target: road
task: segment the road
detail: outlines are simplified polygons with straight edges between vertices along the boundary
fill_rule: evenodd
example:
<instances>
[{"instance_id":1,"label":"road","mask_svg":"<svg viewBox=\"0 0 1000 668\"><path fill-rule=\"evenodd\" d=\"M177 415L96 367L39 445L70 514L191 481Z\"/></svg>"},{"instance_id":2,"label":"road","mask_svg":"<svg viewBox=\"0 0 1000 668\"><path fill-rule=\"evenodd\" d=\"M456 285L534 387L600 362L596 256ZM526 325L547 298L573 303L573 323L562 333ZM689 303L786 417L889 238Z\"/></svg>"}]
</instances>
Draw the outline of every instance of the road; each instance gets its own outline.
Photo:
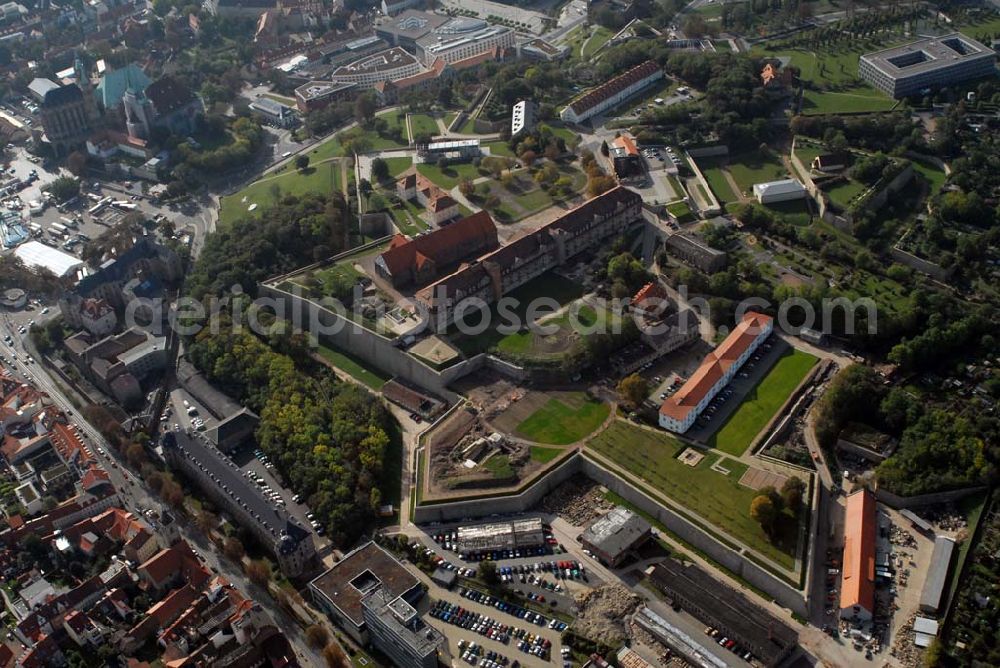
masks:
<instances>
[{"instance_id":1,"label":"road","mask_svg":"<svg viewBox=\"0 0 1000 668\"><path fill-rule=\"evenodd\" d=\"M9 313L3 312L0 330L0 349L5 357L18 356L13 368L38 389L48 394L54 404L70 416L94 454L101 462L119 493L123 507L138 516L142 516L145 509L164 509L162 502L141 480L128 469L126 461L113 449L102 435L80 415L42 365L36 362L29 365L24 359L29 355ZM215 547L202 532L182 518L178 518L178 528L181 537L198 549L207 565L227 579L254 600L259 602L286 634L303 666L325 667L322 657L308 645L298 623L274 603L270 595L245 577L240 567L218 554ZM8 344L1 339L9 333L14 345Z\"/></svg>"}]
</instances>

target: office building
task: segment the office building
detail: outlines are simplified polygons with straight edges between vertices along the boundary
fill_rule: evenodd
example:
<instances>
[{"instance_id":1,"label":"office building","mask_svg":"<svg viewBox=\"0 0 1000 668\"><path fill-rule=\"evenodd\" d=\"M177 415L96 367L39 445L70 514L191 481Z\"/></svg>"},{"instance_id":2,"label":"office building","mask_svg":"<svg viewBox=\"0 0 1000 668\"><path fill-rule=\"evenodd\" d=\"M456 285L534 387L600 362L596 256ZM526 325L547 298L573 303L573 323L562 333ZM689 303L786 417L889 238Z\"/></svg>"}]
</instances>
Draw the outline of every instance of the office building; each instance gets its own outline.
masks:
<instances>
[{"instance_id":1,"label":"office building","mask_svg":"<svg viewBox=\"0 0 1000 668\"><path fill-rule=\"evenodd\" d=\"M331 74L332 82L344 84L354 84L360 89L369 89L382 82L390 82L410 77L424 71L424 67L415 57L399 47L392 48L370 55L338 68Z\"/></svg>"},{"instance_id":2,"label":"office building","mask_svg":"<svg viewBox=\"0 0 1000 668\"><path fill-rule=\"evenodd\" d=\"M356 85L352 83L341 83L329 81L311 81L300 86L295 89L296 106L301 113L305 114L323 108L336 101L344 99L355 92Z\"/></svg>"},{"instance_id":3,"label":"office building","mask_svg":"<svg viewBox=\"0 0 1000 668\"><path fill-rule=\"evenodd\" d=\"M387 657L397 668L438 668L438 649L444 642L444 637L437 629L424 623L413 606L401 596L394 597L385 588L377 587L362 599L363 616L371 645Z\"/></svg>"},{"instance_id":4,"label":"office building","mask_svg":"<svg viewBox=\"0 0 1000 668\"><path fill-rule=\"evenodd\" d=\"M645 62L611 79L600 86L586 93L572 102L559 113L562 120L573 123L579 123L615 107L663 76L663 71L655 61L645 61Z\"/></svg>"},{"instance_id":5,"label":"office building","mask_svg":"<svg viewBox=\"0 0 1000 668\"><path fill-rule=\"evenodd\" d=\"M983 77L994 76L996 53L985 45L960 33L952 33L944 36L923 39L904 45L862 55L859 62L859 76L880 91L896 99L925 93L935 89Z\"/></svg>"},{"instance_id":6,"label":"office building","mask_svg":"<svg viewBox=\"0 0 1000 668\"><path fill-rule=\"evenodd\" d=\"M208 437L200 432L166 432L162 440L163 455L170 466L179 469L207 495L219 509L223 510L236 522L250 532L263 547L272 553L283 573L290 577L296 577L308 572L313 567L316 554L311 531L299 523L282 505L265 497L259 486L245 475L234 462L210 443Z\"/></svg>"},{"instance_id":7,"label":"office building","mask_svg":"<svg viewBox=\"0 0 1000 668\"><path fill-rule=\"evenodd\" d=\"M395 16L387 17L379 20L374 27L374 35L393 46L400 46L412 50L417 49L417 41L449 21L449 17L440 15L425 11L408 9Z\"/></svg>"},{"instance_id":8,"label":"office building","mask_svg":"<svg viewBox=\"0 0 1000 668\"><path fill-rule=\"evenodd\" d=\"M511 137L515 137L522 132L526 131L530 132L534 126L534 118L535 106L533 102L526 100L521 100L514 105L512 109L511 124Z\"/></svg>"},{"instance_id":9,"label":"office building","mask_svg":"<svg viewBox=\"0 0 1000 668\"><path fill-rule=\"evenodd\" d=\"M514 47L514 31L506 27L489 23L479 18L456 17L432 30L429 34L416 40L416 54L429 68L436 60L441 59L448 63L453 63L497 49L502 50Z\"/></svg>"},{"instance_id":10,"label":"office building","mask_svg":"<svg viewBox=\"0 0 1000 668\"><path fill-rule=\"evenodd\" d=\"M702 363L674 395L667 398L662 404L659 411L659 424L663 428L676 433L684 433L692 426L697 418L715 397L731 380L773 330L773 319L769 316L754 312L747 312L727 338L705 357Z\"/></svg>"},{"instance_id":11,"label":"office building","mask_svg":"<svg viewBox=\"0 0 1000 668\"><path fill-rule=\"evenodd\" d=\"M288 128L297 124L298 118L294 110L290 107L275 100L261 96L249 104L250 111L260 116L264 123L279 128Z\"/></svg>"}]
</instances>

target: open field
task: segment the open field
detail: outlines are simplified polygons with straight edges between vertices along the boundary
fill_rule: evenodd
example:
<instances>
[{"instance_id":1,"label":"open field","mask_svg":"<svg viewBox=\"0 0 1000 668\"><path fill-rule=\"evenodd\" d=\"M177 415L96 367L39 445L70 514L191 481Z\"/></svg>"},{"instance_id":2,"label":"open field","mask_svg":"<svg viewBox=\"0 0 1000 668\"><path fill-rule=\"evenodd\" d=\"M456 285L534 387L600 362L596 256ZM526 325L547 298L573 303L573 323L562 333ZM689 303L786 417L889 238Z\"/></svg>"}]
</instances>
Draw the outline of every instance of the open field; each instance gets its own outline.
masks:
<instances>
[{"instance_id":1,"label":"open field","mask_svg":"<svg viewBox=\"0 0 1000 668\"><path fill-rule=\"evenodd\" d=\"M757 435L780 408L817 361L813 355L797 350L791 350L778 360L774 366L752 391L748 393L739 407L729 418L709 442L710 446L725 452L738 456L743 454Z\"/></svg>"},{"instance_id":2,"label":"open field","mask_svg":"<svg viewBox=\"0 0 1000 668\"><path fill-rule=\"evenodd\" d=\"M778 157L769 153L765 154L758 151L744 153L730 156L728 170L738 185L745 193L752 194L753 184L787 178L787 174L783 165Z\"/></svg>"},{"instance_id":3,"label":"open field","mask_svg":"<svg viewBox=\"0 0 1000 668\"><path fill-rule=\"evenodd\" d=\"M738 202L739 198L733 192L723 172L722 166L724 163L718 158L698 161L698 165L702 172L711 189L721 204L729 202Z\"/></svg>"},{"instance_id":4,"label":"open field","mask_svg":"<svg viewBox=\"0 0 1000 668\"><path fill-rule=\"evenodd\" d=\"M935 165L925 161L916 159L912 160L914 170L928 182L929 190L929 194L933 195L937 193L945 183L946 177L945 173Z\"/></svg>"},{"instance_id":5,"label":"open field","mask_svg":"<svg viewBox=\"0 0 1000 668\"><path fill-rule=\"evenodd\" d=\"M790 201L773 203L764 206L768 209L788 223L793 225L802 226L806 226L811 222L810 207L812 200L804 199Z\"/></svg>"},{"instance_id":6,"label":"open field","mask_svg":"<svg viewBox=\"0 0 1000 668\"><path fill-rule=\"evenodd\" d=\"M517 426L515 434L525 439L540 443L559 445L567 445L580 440L591 434L603 423L610 413L610 406L602 401L589 399L584 393L560 393L558 398L552 398Z\"/></svg>"},{"instance_id":7,"label":"open field","mask_svg":"<svg viewBox=\"0 0 1000 668\"><path fill-rule=\"evenodd\" d=\"M613 32L603 26L597 25L593 30L590 38L585 43L581 44L581 56L586 59L591 58L613 36Z\"/></svg>"},{"instance_id":8,"label":"open field","mask_svg":"<svg viewBox=\"0 0 1000 668\"><path fill-rule=\"evenodd\" d=\"M424 163L417 165L417 171L437 185L447 190L454 188L463 178L473 179L478 178L480 174L476 166L470 163L458 163L450 165L443 170L435 164Z\"/></svg>"},{"instance_id":9,"label":"open field","mask_svg":"<svg viewBox=\"0 0 1000 668\"><path fill-rule=\"evenodd\" d=\"M895 105L896 101L879 93L873 89L858 85L844 88L837 91L818 91L808 90L804 91L801 108L801 112L805 115L862 112L874 112L889 111Z\"/></svg>"},{"instance_id":10,"label":"open field","mask_svg":"<svg viewBox=\"0 0 1000 668\"><path fill-rule=\"evenodd\" d=\"M847 180L841 182L826 190L831 202L842 209L847 209L852 201L866 190L866 186L859 182L852 180Z\"/></svg>"},{"instance_id":11,"label":"open field","mask_svg":"<svg viewBox=\"0 0 1000 668\"><path fill-rule=\"evenodd\" d=\"M436 119L429 115L420 113L422 114L410 114L410 128L414 137L423 134L434 136L440 134L440 131Z\"/></svg>"},{"instance_id":12,"label":"open field","mask_svg":"<svg viewBox=\"0 0 1000 668\"><path fill-rule=\"evenodd\" d=\"M279 175L266 177L249 185L235 194L222 198L219 214L220 223L229 224L245 215L253 215L261 209L274 203L274 189L277 188L280 195L300 195L311 192L324 194L340 191L342 187L340 161L334 160L318 164L312 164L305 170L301 172L290 167ZM257 211L251 213L246 210L253 204L257 204Z\"/></svg>"},{"instance_id":13,"label":"open field","mask_svg":"<svg viewBox=\"0 0 1000 668\"><path fill-rule=\"evenodd\" d=\"M785 568L793 568L797 527L795 521L788 517L785 528L773 545L759 525L749 515L750 504L755 495L754 491L737 483L749 467L731 458L710 454L693 468L675 458L687 447L666 432L639 427L618 419L605 430L590 440L587 446L632 474L642 479L662 494ZM727 476L711 468L718 462L731 473Z\"/></svg>"},{"instance_id":14,"label":"open field","mask_svg":"<svg viewBox=\"0 0 1000 668\"><path fill-rule=\"evenodd\" d=\"M413 162L411 157L392 157L383 159L387 164L391 178L395 178L411 166L412 166Z\"/></svg>"}]
</instances>

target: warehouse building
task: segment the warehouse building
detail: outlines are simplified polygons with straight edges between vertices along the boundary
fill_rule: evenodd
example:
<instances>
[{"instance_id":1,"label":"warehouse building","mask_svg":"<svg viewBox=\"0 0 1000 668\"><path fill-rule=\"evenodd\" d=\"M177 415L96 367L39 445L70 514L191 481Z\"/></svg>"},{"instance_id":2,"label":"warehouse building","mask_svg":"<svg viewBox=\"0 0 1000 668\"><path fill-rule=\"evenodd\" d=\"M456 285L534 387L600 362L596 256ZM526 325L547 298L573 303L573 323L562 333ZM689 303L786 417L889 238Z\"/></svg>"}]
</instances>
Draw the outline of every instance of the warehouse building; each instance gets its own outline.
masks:
<instances>
[{"instance_id":1,"label":"warehouse building","mask_svg":"<svg viewBox=\"0 0 1000 668\"><path fill-rule=\"evenodd\" d=\"M702 622L718 629L721 634L736 641L738 646L752 653L754 659L764 666L777 666L786 660L798 645L798 636L795 631L736 591L711 577L708 573L694 565L686 565L672 559L666 559L654 567L651 578L653 584L687 612L695 616Z\"/></svg>"},{"instance_id":2,"label":"warehouse building","mask_svg":"<svg viewBox=\"0 0 1000 668\"><path fill-rule=\"evenodd\" d=\"M754 197L762 204L766 204L800 199L804 199L808 194L806 188L800 183L793 179L783 179L783 180L754 184L753 189Z\"/></svg>"},{"instance_id":3,"label":"warehouse building","mask_svg":"<svg viewBox=\"0 0 1000 668\"><path fill-rule=\"evenodd\" d=\"M948 573L956 542L951 537L939 536L935 540L930 566L927 573L920 599L920 611L931 614L936 614L940 610Z\"/></svg>"},{"instance_id":4,"label":"warehouse building","mask_svg":"<svg viewBox=\"0 0 1000 668\"><path fill-rule=\"evenodd\" d=\"M458 527L457 532L458 552L463 555L500 550L513 550L540 546L544 544L545 538L541 519L536 517L510 521L487 523Z\"/></svg>"},{"instance_id":5,"label":"warehouse building","mask_svg":"<svg viewBox=\"0 0 1000 668\"><path fill-rule=\"evenodd\" d=\"M866 489L861 489L848 497L845 519L840 610L840 618L865 622L871 620L874 611L875 591L876 531L877 531L876 500L874 494Z\"/></svg>"},{"instance_id":6,"label":"warehouse building","mask_svg":"<svg viewBox=\"0 0 1000 668\"><path fill-rule=\"evenodd\" d=\"M996 53L985 45L960 33L952 33L947 35L919 40L912 43L862 55L859 62L859 76L875 88L896 99L919 94L938 88L952 85L965 81L995 75L995 65Z\"/></svg>"},{"instance_id":7,"label":"warehouse building","mask_svg":"<svg viewBox=\"0 0 1000 668\"><path fill-rule=\"evenodd\" d=\"M618 506L591 524L581 537L583 546L593 552L602 563L616 568L651 538L651 525L645 520L628 509Z\"/></svg>"}]
</instances>

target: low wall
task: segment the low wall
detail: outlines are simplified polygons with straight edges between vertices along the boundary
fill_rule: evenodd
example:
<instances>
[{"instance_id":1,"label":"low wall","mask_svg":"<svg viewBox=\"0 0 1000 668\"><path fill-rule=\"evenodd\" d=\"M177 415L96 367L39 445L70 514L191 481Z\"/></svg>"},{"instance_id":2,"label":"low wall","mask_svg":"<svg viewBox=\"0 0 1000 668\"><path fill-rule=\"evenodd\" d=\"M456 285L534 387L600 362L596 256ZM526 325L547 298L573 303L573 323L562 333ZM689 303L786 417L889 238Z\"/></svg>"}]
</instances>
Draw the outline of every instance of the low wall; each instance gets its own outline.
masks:
<instances>
[{"instance_id":1,"label":"low wall","mask_svg":"<svg viewBox=\"0 0 1000 668\"><path fill-rule=\"evenodd\" d=\"M897 495L882 488L876 488L875 493L878 501L896 509L902 509L915 508L944 503L953 502L963 498L986 490L987 486L977 486L961 489L906 497Z\"/></svg>"},{"instance_id":2,"label":"low wall","mask_svg":"<svg viewBox=\"0 0 1000 668\"><path fill-rule=\"evenodd\" d=\"M803 616L808 615L805 594L735 550L721 543L692 522L633 487L630 483L581 454L574 454L563 463L538 479L531 487L518 494L456 501L429 505L418 505L413 511L413 521L417 523L442 522L475 519L497 514L516 514L528 511L557 486L575 475L584 475L601 484L650 515L673 532L720 564L776 600L781 605Z\"/></svg>"},{"instance_id":3,"label":"low wall","mask_svg":"<svg viewBox=\"0 0 1000 668\"><path fill-rule=\"evenodd\" d=\"M689 164L695 175L695 177L704 189L704 195L707 196L709 206L702 212L708 215L721 213L722 208L717 198L697 164L693 157L692 153L688 150L687 155ZM689 199L694 203L697 198L692 194Z\"/></svg>"},{"instance_id":4,"label":"low wall","mask_svg":"<svg viewBox=\"0 0 1000 668\"><path fill-rule=\"evenodd\" d=\"M953 272L935 263L917 256L896 246L890 249L890 256L896 261L915 270L925 274L939 281L947 281Z\"/></svg>"},{"instance_id":5,"label":"low wall","mask_svg":"<svg viewBox=\"0 0 1000 668\"><path fill-rule=\"evenodd\" d=\"M707 157L728 156L729 154L729 150L727 145L714 145L697 148L692 148L688 150L688 154L692 157L697 158Z\"/></svg>"}]
</instances>

